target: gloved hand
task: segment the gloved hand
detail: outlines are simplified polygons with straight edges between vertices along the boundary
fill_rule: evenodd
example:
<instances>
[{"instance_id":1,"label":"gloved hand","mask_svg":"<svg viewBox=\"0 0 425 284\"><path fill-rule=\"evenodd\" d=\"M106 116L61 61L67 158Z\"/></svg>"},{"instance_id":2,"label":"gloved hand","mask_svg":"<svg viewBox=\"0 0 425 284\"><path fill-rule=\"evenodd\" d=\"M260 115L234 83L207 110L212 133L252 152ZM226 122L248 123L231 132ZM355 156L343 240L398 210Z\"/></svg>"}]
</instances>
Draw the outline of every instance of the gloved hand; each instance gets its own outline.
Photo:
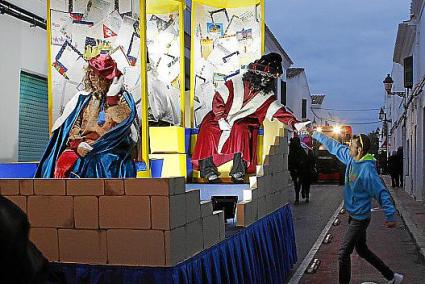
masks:
<instances>
[{"instance_id":1,"label":"gloved hand","mask_svg":"<svg viewBox=\"0 0 425 284\"><path fill-rule=\"evenodd\" d=\"M299 132L306 129L307 126L311 124L311 121L308 121L304 122L299 122L294 124L294 127L297 132Z\"/></svg>"},{"instance_id":2,"label":"gloved hand","mask_svg":"<svg viewBox=\"0 0 425 284\"><path fill-rule=\"evenodd\" d=\"M124 76L122 76L119 78L115 77L112 82L107 93L107 97L116 96L120 93L123 86Z\"/></svg>"},{"instance_id":3,"label":"gloved hand","mask_svg":"<svg viewBox=\"0 0 425 284\"><path fill-rule=\"evenodd\" d=\"M223 131L230 131L231 129L231 127L229 123L223 118L220 118L218 122L220 130Z\"/></svg>"},{"instance_id":4,"label":"gloved hand","mask_svg":"<svg viewBox=\"0 0 425 284\"><path fill-rule=\"evenodd\" d=\"M77 153L82 157L85 157L93 148L92 146L85 142L81 142L78 147L77 149Z\"/></svg>"}]
</instances>

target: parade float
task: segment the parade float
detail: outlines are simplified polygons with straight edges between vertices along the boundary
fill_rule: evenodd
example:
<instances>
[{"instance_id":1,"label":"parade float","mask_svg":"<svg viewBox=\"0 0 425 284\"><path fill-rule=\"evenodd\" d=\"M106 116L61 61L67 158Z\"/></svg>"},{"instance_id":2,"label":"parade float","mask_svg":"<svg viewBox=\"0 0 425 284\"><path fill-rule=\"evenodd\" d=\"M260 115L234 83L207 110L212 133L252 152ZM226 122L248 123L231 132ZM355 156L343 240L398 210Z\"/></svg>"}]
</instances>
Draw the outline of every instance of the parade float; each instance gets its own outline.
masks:
<instances>
[{"instance_id":1,"label":"parade float","mask_svg":"<svg viewBox=\"0 0 425 284\"><path fill-rule=\"evenodd\" d=\"M228 80L245 72L248 64L261 56L265 52L264 29L264 0L193 0L191 7L191 50L190 95L186 92L185 71L184 16L185 2L170 0L131 1L83 0L66 1L50 0L48 5L49 89L49 115L51 128L74 93L82 88L82 74L88 60L101 53L107 53L115 60L123 74L125 88L133 95L137 108L140 137L137 159L137 178L115 179L39 179L27 178L31 168L14 168L15 179L0 179L0 194L10 199L27 214L31 225L30 238L52 264L52 269L71 283L274 283L284 280L297 260L291 209L287 203L291 185L287 167L288 147L288 136L281 123L266 120L258 133L257 162L248 172L245 183L235 184L223 178L219 184L208 184L202 181L198 171L192 168L191 156L196 143L200 122L210 110L214 90ZM228 175L231 166L231 162L218 167L223 176ZM223 203L220 211L220 199L225 201L234 200L230 207Z\"/></svg>"}]
</instances>

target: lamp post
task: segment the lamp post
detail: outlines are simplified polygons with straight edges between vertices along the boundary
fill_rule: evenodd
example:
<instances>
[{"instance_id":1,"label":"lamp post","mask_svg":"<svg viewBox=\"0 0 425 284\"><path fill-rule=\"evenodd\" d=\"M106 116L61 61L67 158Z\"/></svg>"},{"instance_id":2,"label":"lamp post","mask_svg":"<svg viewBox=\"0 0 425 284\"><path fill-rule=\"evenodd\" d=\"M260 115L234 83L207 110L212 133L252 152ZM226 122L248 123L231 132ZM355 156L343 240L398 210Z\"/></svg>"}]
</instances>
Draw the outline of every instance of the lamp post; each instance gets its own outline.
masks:
<instances>
[{"instance_id":1,"label":"lamp post","mask_svg":"<svg viewBox=\"0 0 425 284\"><path fill-rule=\"evenodd\" d=\"M386 94L390 96L392 95L396 95L400 97L405 97L405 92L392 92L392 89L394 81L390 75L391 74L387 74L387 75L383 82L384 84L385 91L388 93Z\"/></svg>"}]
</instances>

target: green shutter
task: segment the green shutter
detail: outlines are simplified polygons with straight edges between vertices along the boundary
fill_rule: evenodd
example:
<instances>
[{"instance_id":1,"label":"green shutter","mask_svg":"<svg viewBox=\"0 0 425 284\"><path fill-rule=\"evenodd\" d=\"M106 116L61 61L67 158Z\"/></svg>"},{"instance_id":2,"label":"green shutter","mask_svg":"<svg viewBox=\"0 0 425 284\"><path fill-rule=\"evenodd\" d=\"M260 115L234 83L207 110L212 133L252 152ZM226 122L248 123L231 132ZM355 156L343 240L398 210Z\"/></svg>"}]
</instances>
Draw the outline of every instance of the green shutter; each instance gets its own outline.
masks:
<instances>
[{"instance_id":1,"label":"green shutter","mask_svg":"<svg viewBox=\"0 0 425 284\"><path fill-rule=\"evenodd\" d=\"M39 161L47 144L49 139L48 118L48 102L47 79L36 75L21 71L20 78L20 89L19 112L19 132L18 155L18 161L20 162Z\"/></svg>"}]
</instances>

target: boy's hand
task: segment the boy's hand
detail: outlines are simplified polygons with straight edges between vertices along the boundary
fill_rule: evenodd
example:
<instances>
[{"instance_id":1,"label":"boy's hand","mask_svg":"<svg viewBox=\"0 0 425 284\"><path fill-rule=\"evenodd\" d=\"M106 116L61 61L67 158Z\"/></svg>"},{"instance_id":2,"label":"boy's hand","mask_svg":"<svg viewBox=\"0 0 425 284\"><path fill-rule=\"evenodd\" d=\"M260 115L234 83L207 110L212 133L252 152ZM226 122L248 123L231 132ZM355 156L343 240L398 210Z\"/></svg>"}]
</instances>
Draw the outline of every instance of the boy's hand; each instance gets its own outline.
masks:
<instances>
[{"instance_id":1,"label":"boy's hand","mask_svg":"<svg viewBox=\"0 0 425 284\"><path fill-rule=\"evenodd\" d=\"M387 228L395 228L397 224L395 221L385 221L384 224Z\"/></svg>"},{"instance_id":2,"label":"boy's hand","mask_svg":"<svg viewBox=\"0 0 425 284\"><path fill-rule=\"evenodd\" d=\"M311 121L306 121L304 122L298 122L294 124L294 127L297 132L305 131L307 126L311 125Z\"/></svg>"},{"instance_id":3,"label":"boy's hand","mask_svg":"<svg viewBox=\"0 0 425 284\"><path fill-rule=\"evenodd\" d=\"M313 124L308 124L310 125L307 125L305 130L310 134L308 135L312 135L314 131L314 129L312 125Z\"/></svg>"}]
</instances>

